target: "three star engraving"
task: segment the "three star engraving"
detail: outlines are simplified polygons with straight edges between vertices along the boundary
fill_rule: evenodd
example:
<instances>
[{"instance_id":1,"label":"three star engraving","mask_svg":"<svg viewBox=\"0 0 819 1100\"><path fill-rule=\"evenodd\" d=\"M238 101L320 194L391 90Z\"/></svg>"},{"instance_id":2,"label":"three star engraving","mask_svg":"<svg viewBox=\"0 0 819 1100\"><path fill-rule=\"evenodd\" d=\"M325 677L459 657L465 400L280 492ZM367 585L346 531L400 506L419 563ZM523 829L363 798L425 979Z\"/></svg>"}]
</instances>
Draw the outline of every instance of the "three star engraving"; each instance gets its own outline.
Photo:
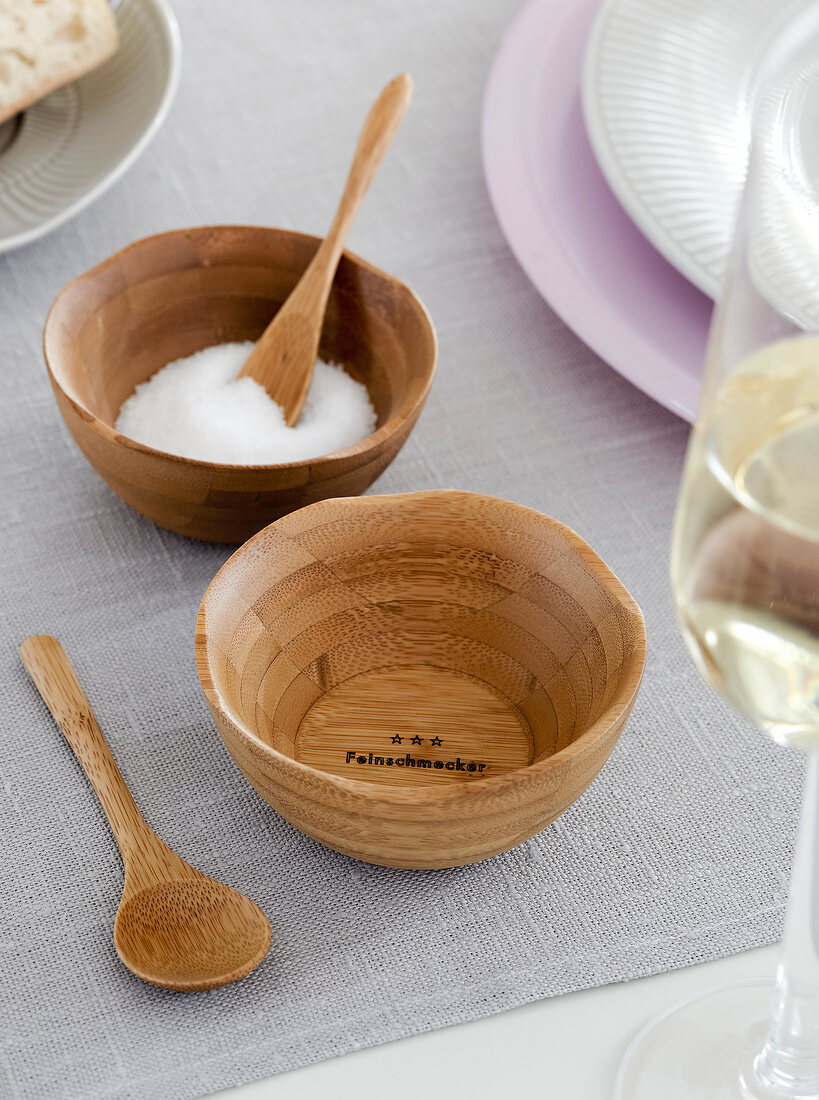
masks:
<instances>
[{"instance_id":1,"label":"three star engraving","mask_svg":"<svg viewBox=\"0 0 819 1100\"><path fill-rule=\"evenodd\" d=\"M410 739L410 743L414 745L421 745L425 739L416 734ZM402 744L403 740L402 735L397 734L391 737L391 742L394 744ZM438 735L430 740L431 745L436 746L440 746L443 744L442 740Z\"/></svg>"}]
</instances>

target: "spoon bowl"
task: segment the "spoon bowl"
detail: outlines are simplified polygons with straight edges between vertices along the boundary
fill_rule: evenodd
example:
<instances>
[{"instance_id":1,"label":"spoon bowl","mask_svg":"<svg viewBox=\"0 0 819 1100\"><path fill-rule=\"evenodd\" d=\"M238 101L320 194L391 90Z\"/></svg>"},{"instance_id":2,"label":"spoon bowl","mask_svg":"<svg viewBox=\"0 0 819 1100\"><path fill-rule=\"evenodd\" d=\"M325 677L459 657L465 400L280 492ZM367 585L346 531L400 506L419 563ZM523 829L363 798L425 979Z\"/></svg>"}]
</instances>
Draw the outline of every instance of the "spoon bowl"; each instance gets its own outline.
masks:
<instances>
[{"instance_id":1,"label":"spoon bowl","mask_svg":"<svg viewBox=\"0 0 819 1100\"><path fill-rule=\"evenodd\" d=\"M140 890L121 903L114 925L114 942L118 955L128 968L145 981L169 989L188 992L208 990L240 979L252 971L264 958L270 944L270 928L264 913L248 898L203 874L187 880L163 882Z\"/></svg>"}]
</instances>

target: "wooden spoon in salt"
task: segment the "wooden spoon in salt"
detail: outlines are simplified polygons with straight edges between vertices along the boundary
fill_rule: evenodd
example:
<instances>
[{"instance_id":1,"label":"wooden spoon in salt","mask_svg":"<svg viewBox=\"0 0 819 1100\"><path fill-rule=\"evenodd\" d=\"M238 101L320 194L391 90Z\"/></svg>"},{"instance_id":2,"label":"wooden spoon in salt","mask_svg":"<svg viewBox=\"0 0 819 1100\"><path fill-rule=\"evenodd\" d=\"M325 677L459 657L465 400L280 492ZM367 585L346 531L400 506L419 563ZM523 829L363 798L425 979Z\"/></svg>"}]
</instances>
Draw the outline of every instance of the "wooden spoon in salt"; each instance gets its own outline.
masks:
<instances>
[{"instance_id":1,"label":"wooden spoon in salt","mask_svg":"<svg viewBox=\"0 0 819 1100\"><path fill-rule=\"evenodd\" d=\"M329 293L347 236L366 192L408 108L412 95L412 80L409 74L402 74L391 81L383 90L371 108L361 132L343 194L329 232L297 284L264 332L240 372L239 377L250 376L264 387L273 400L283 408L287 425L292 426L298 421L311 384Z\"/></svg>"}]
</instances>

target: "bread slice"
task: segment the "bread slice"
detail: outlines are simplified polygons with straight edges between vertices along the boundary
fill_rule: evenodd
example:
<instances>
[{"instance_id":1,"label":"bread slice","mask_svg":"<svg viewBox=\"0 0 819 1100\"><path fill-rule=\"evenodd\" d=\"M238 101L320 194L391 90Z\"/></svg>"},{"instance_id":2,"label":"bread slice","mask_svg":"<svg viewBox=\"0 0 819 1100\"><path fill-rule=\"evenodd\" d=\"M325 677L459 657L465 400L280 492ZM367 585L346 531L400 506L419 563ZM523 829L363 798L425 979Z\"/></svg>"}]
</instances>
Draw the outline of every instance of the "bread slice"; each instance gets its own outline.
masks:
<instances>
[{"instance_id":1,"label":"bread slice","mask_svg":"<svg viewBox=\"0 0 819 1100\"><path fill-rule=\"evenodd\" d=\"M117 49L118 37L116 25L106 0L0 0L0 122L12 116L52 90L85 74L110 56Z\"/></svg>"}]
</instances>

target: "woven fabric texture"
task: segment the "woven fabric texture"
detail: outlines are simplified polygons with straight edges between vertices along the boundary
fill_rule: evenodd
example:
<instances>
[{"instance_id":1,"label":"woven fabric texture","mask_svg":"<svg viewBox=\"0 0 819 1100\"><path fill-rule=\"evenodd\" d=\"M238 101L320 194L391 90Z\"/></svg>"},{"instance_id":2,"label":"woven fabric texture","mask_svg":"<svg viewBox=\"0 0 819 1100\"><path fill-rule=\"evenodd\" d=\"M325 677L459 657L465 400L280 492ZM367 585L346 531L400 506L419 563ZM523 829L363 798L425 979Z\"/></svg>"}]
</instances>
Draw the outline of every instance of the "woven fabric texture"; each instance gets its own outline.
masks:
<instances>
[{"instance_id":1,"label":"woven fabric texture","mask_svg":"<svg viewBox=\"0 0 819 1100\"><path fill-rule=\"evenodd\" d=\"M220 5L177 0L185 68L177 102L164 128L131 171L97 203L43 240L0 259L0 456L4 490L0 595L0 690L4 724L0 768L0 1095L9 1100L181 1100L409 1034L488 1015L534 999L683 966L770 942L780 935L801 779L801 763L738 720L699 680L678 636L667 581L668 538L688 427L627 384L576 339L528 284L501 237L483 183L478 144L481 97L492 56L513 11L506 0L316 0L312 4L245 0ZM44 315L62 284L137 237L179 226L220 222L273 224L320 233L328 226L363 115L382 84L404 69L415 75L416 99L353 228L350 248L409 283L425 301L439 329L441 367L432 395L412 438L373 491L461 488L502 496L553 515L579 532L614 569L644 609L650 646L645 681L634 714L611 760L583 798L551 828L515 850L479 865L440 872L397 871L365 865L325 849L287 825L251 790L220 743L194 671L193 630L199 599L231 548L196 543L157 528L121 503L87 464L62 426L46 377L40 345ZM139 982L117 961L111 937L122 877L117 849L89 785L22 668L16 646L33 632L54 633L66 647L148 823L187 860L253 897L270 917L274 941L267 961L242 983L201 996L168 993Z\"/></svg>"}]
</instances>

